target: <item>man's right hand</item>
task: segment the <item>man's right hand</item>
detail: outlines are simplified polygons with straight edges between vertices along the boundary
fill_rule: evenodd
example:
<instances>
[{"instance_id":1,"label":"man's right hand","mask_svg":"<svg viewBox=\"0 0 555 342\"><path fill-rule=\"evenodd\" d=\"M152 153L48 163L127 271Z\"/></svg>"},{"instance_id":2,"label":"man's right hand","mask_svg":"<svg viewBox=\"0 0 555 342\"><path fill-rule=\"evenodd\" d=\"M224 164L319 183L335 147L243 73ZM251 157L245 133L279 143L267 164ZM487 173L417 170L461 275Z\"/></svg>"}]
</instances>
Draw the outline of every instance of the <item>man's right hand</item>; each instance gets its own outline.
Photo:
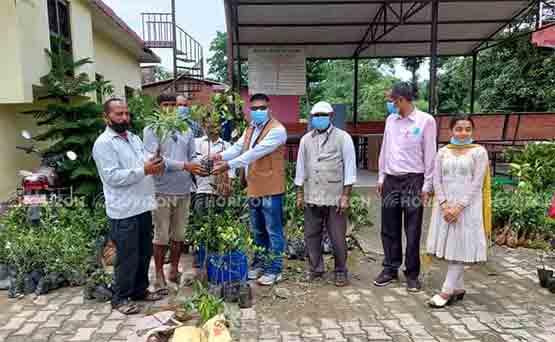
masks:
<instances>
[{"instance_id":1,"label":"man's right hand","mask_svg":"<svg viewBox=\"0 0 555 342\"><path fill-rule=\"evenodd\" d=\"M383 191L383 183L378 183L376 189L377 194L381 196Z\"/></svg>"},{"instance_id":2,"label":"man's right hand","mask_svg":"<svg viewBox=\"0 0 555 342\"><path fill-rule=\"evenodd\" d=\"M296 207L299 209L303 209L304 207L304 194L301 192L297 192L296 195Z\"/></svg>"},{"instance_id":3,"label":"man's right hand","mask_svg":"<svg viewBox=\"0 0 555 342\"><path fill-rule=\"evenodd\" d=\"M160 174L163 172L164 168L164 160L161 158L154 158L144 163L144 171L145 175L153 175Z\"/></svg>"}]
</instances>

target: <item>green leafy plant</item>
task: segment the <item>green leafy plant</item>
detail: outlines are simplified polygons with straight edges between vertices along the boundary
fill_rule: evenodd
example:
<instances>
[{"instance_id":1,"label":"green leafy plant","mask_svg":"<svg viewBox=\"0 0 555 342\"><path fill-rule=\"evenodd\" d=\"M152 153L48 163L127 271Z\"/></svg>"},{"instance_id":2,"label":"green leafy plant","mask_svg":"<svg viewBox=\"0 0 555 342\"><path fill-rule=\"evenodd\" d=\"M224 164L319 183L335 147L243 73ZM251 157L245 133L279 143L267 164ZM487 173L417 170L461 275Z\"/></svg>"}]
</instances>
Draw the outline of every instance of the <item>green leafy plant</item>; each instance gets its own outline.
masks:
<instances>
[{"instance_id":1,"label":"green leafy plant","mask_svg":"<svg viewBox=\"0 0 555 342\"><path fill-rule=\"evenodd\" d=\"M134 96L128 100L128 105L129 111L131 115L131 129L136 135L142 136L144 127L145 127L146 118L157 110L156 98L142 93L138 93Z\"/></svg>"},{"instance_id":2,"label":"green leafy plant","mask_svg":"<svg viewBox=\"0 0 555 342\"><path fill-rule=\"evenodd\" d=\"M510 174L522 181L528 182L535 191L539 191L555 187L555 143L549 142L542 143L529 143L522 149L511 149L505 153L505 157L510 163Z\"/></svg>"},{"instance_id":3,"label":"green leafy plant","mask_svg":"<svg viewBox=\"0 0 555 342\"><path fill-rule=\"evenodd\" d=\"M368 203L359 193L354 192L351 196L349 212L349 219L351 223L355 229L359 227L372 225L370 218L370 214L369 210Z\"/></svg>"},{"instance_id":4,"label":"green leafy plant","mask_svg":"<svg viewBox=\"0 0 555 342\"><path fill-rule=\"evenodd\" d=\"M239 94L230 89L229 89L222 93L217 93L212 96L211 101L209 105L193 105L191 108L191 117L204 125L209 124L218 124L224 121L231 121L234 127L233 138L239 138L240 134L246 127L246 122L244 119L242 110L244 105L244 102Z\"/></svg>"},{"instance_id":5,"label":"green leafy plant","mask_svg":"<svg viewBox=\"0 0 555 342\"><path fill-rule=\"evenodd\" d=\"M512 149L504 154L509 163L509 174L516 179L516 186L510 187L497 185L493 187L493 216L494 226L512 230L517 233L520 239L532 237L532 240L537 240L532 246L540 246L545 239L551 237L555 232L555 226L553 220L547 216L548 211L555 186L555 143L529 143L522 149Z\"/></svg>"},{"instance_id":6,"label":"green leafy plant","mask_svg":"<svg viewBox=\"0 0 555 342\"><path fill-rule=\"evenodd\" d=\"M19 278L33 271L39 271L45 274L60 273L72 284L83 284L89 273L94 270L94 243L98 235L107 231L107 220L105 215L90 210L84 201L76 201L70 206L54 203L50 203L41 207L41 222L36 226L31 224L27 219L27 206L15 206L1 219L0 224L3 228L0 232L0 263L8 264L15 268Z\"/></svg>"},{"instance_id":7,"label":"green leafy plant","mask_svg":"<svg viewBox=\"0 0 555 342\"><path fill-rule=\"evenodd\" d=\"M212 318L217 315L224 311L224 304L223 300L209 293L202 283L198 282L193 286L193 295L184 302L183 305L184 309L189 313L195 311L199 314L201 319L200 324L201 325L205 323Z\"/></svg>"},{"instance_id":8,"label":"green leafy plant","mask_svg":"<svg viewBox=\"0 0 555 342\"><path fill-rule=\"evenodd\" d=\"M158 139L158 141L162 143L174 132L184 132L188 130L189 126L186 121L181 118L178 113L176 109L171 109L162 109L153 111L152 113L145 118L145 122L146 126L153 130L154 133ZM159 147L158 152L159 156L161 152Z\"/></svg>"},{"instance_id":9,"label":"green leafy plant","mask_svg":"<svg viewBox=\"0 0 555 342\"><path fill-rule=\"evenodd\" d=\"M253 245L253 241L250 235L250 231L247 224L241 218L236 211L230 210L220 212L207 214L205 220L197 225L197 228L189 232L189 239L197 244L206 246L207 250L211 252L223 254L238 251L246 253L250 251Z\"/></svg>"},{"instance_id":10,"label":"green leafy plant","mask_svg":"<svg viewBox=\"0 0 555 342\"><path fill-rule=\"evenodd\" d=\"M113 275L107 272L103 269L98 269L92 273L87 282L87 286L91 287L98 286L108 287L112 284L113 280Z\"/></svg>"},{"instance_id":11,"label":"green leafy plant","mask_svg":"<svg viewBox=\"0 0 555 342\"><path fill-rule=\"evenodd\" d=\"M76 193L91 198L101 191L100 182L92 155L92 148L95 140L102 132L105 126L102 116L102 106L87 99L89 93L97 90L104 92L111 87L107 81L91 81L86 73L77 73L77 69L93 62L88 58L75 61L62 49L56 53L47 51L51 66L50 72L41 79L41 86L39 90L40 98L49 100L42 107L25 113L32 114L37 120L38 127L43 127L42 133L34 138L39 141L44 141L48 146L43 152L50 153L64 153L71 149L79 157L74 161L66 159L60 164L59 175L63 186L71 186Z\"/></svg>"}]
</instances>

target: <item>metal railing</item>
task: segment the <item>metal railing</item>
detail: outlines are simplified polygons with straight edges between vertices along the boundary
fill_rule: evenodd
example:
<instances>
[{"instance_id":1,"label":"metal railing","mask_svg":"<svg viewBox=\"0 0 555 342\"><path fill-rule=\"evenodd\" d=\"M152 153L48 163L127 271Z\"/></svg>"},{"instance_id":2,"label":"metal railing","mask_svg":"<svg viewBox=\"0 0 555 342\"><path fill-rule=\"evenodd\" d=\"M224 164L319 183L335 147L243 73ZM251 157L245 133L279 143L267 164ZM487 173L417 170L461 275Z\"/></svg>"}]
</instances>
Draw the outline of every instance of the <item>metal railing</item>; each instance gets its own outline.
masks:
<instances>
[{"instance_id":1,"label":"metal railing","mask_svg":"<svg viewBox=\"0 0 555 342\"><path fill-rule=\"evenodd\" d=\"M164 92L171 88L177 93L191 97L193 93L201 91L201 83L204 78L204 59L202 45L190 35L177 25L173 26L174 24L172 13L142 13L142 19L143 39L147 48L170 48L174 50L174 54L173 59L175 64L174 73L174 81L162 90Z\"/></svg>"}]
</instances>

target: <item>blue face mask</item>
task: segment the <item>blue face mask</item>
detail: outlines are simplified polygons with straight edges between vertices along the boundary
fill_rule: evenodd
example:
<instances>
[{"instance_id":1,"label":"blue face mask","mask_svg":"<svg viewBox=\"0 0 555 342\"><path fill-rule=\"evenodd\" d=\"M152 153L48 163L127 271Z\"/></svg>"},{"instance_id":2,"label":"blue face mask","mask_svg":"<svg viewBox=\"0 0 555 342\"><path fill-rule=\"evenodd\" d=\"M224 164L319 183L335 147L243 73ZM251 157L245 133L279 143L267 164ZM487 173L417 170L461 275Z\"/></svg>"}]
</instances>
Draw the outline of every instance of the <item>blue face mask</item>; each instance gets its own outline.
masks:
<instances>
[{"instance_id":1,"label":"blue face mask","mask_svg":"<svg viewBox=\"0 0 555 342\"><path fill-rule=\"evenodd\" d=\"M185 118L189 116L190 109L188 108L190 107L183 106L179 106L178 109L178 113L181 118Z\"/></svg>"},{"instance_id":2,"label":"blue face mask","mask_svg":"<svg viewBox=\"0 0 555 342\"><path fill-rule=\"evenodd\" d=\"M387 108L388 114L399 114L399 108L396 106L395 106L394 102L388 101L387 104Z\"/></svg>"},{"instance_id":3,"label":"blue face mask","mask_svg":"<svg viewBox=\"0 0 555 342\"><path fill-rule=\"evenodd\" d=\"M315 117L313 116L311 120L311 127L318 130L324 130L328 128L330 124L330 120L329 116L319 116Z\"/></svg>"},{"instance_id":4,"label":"blue face mask","mask_svg":"<svg viewBox=\"0 0 555 342\"><path fill-rule=\"evenodd\" d=\"M268 117L268 110L258 110L254 111L251 111L251 122L256 125L260 125L267 121Z\"/></svg>"},{"instance_id":5,"label":"blue face mask","mask_svg":"<svg viewBox=\"0 0 555 342\"><path fill-rule=\"evenodd\" d=\"M451 144L456 145L466 145L471 144L473 143L473 139L471 138L466 139L468 140L462 141L461 141L457 139L454 137L452 137L450 141Z\"/></svg>"}]
</instances>

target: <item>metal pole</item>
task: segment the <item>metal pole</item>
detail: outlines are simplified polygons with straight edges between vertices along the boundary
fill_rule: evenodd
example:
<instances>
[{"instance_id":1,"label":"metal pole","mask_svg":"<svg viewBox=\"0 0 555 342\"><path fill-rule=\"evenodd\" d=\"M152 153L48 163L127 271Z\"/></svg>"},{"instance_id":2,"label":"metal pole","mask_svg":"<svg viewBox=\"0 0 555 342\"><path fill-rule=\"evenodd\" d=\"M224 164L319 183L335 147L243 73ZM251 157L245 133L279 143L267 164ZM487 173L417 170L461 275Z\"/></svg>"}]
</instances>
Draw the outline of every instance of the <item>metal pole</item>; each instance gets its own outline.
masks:
<instances>
[{"instance_id":1,"label":"metal pole","mask_svg":"<svg viewBox=\"0 0 555 342\"><path fill-rule=\"evenodd\" d=\"M542 26L543 22L542 23L543 9L543 1L539 0L538 3L538 11L536 21L536 30L540 28Z\"/></svg>"},{"instance_id":2,"label":"metal pole","mask_svg":"<svg viewBox=\"0 0 555 342\"><path fill-rule=\"evenodd\" d=\"M438 27L438 0L432 0L431 4L432 10L431 41L432 39L431 46L430 72L429 91L429 106L428 111L432 114L436 114L437 100L437 63Z\"/></svg>"},{"instance_id":3,"label":"metal pole","mask_svg":"<svg viewBox=\"0 0 555 342\"><path fill-rule=\"evenodd\" d=\"M226 50L227 56L227 80L229 85L234 86L233 56L233 48L234 44L233 35L234 29L233 31L234 12L232 2L227 0L224 3L226 14L230 19L227 23L227 52Z\"/></svg>"},{"instance_id":4,"label":"metal pole","mask_svg":"<svg viewBox=\"0 0 555 342\"><path fill-rule=\"evenodd\" d=\"M238 13L238 7L239 6L235 5L234 10L234 18L235 16L234 24L236 40L237 41L236 50L237 68L237 74L236 78L237 86L236 92L240 93L241 89L241 58L240 51L241 48L239 44L239 28L238 24L239 20Z\"/></svg>"},{"instance_id":5,"label":"metal pole","mask_svg":"<svg viewBox=\"0 0 555 342\"><path fill-rule=\"evenodd\" d=\"M472 77L471 86L470 107L470 113L474 115L475 101L475 92L476 80L477 62L477 58L478 52L474 52L472 58Z\"/></svg>"},{"instance_id":6,"label":"metal pole","mask_svg":"<svg viewBox=\"0 0 555 342\"><path fill-rule=\"evenodd\" d=\"M353 125L356 129L357 126L358 118L358 104L359 82L359 59L357 54L354 59L354 79L353 100Z\"/></svg>"},{"instance_id":7,"label":"metal pole","mask_svg":"<svg viewBox=\"0 0 555 342\"><path fill-rule=\"evenodd\" d=\"M172 12L172 24L173 46L173 55L174 75L173 92L177 94L177 82L174 81L177 80L178 76L177 57L177 36L176 15L176 0L171 0Z\"/></svg>"}]
</instances>

